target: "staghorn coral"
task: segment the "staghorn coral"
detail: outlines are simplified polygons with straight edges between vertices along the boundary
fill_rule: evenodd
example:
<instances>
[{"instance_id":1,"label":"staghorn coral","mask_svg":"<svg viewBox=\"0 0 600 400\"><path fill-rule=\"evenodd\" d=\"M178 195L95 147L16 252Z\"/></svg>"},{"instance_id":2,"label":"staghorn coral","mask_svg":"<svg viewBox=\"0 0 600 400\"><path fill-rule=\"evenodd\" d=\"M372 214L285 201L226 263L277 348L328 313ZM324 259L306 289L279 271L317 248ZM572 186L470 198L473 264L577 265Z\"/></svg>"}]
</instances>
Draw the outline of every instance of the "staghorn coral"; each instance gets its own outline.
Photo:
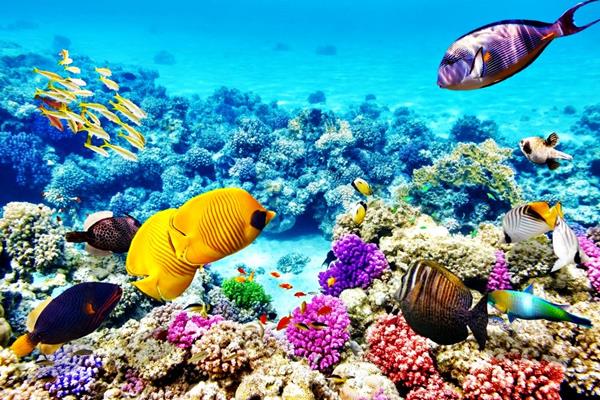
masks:
<instances>
[{"instance_id":1,"label":"staghorn coral","mask_svg":"<svg viewBox=\"0 0 600 400\"><path fill-rule=\"evenodd\" d=\"M347 312L342 301L330 295L317 295L302 309L298 307L293 310L290 324L286 330L287 339L293 346L295 355L306 358L311 368L323 371L328 369L340 360L340 351L350 336L347 330L350 322ZM320 327L314 324L321 324Z\"/></svg>"},{"instance_id":2,"label":"staghorn coral","mask_svg":"<svg viewBox=\"0 0 600 400\"><path fill-rule=\"evenodd\" d=\"M513 400L528 399L560 400L560 385L564 376L564 369L559 363L544 361L537 361L524 359L517 355L509 355L501 359L494 358L489 361L482 362L473 367L463 383L463 389L466 400L509 399Z\"/></svg>"},{"instance_id":3,"label":"staghorn coral","mask_svg":"<svg viewBox=\"0 0 600 400\"><path fill-rule=\"evenodd\" d=\"M332 248L337 260L332 263L327 270L319 273L319 283L322 289L323 293L330 295L337 296L345 289L357 287L366 288L377 278L381 276L389 267L384 255L375 244L363 242L358 236L351 234L342 237L335 241Z\"/></svg>"},{"instance_id":4,"label":"staghorn coral","mask_svg":"<svg viewBox=\"0 0 600 400\"><path fill-rule=\"evenodd\" d=\"M53 210L41 204L36 205L24 202L12 202L5 205L3 209L3 215L0 219L0 237L5 251L11 260L11 268L23 279L29 278L34 271L48 271L63 264L63 250L64 242L62 226L53 218Z\"/></svg>"}]
</instances>

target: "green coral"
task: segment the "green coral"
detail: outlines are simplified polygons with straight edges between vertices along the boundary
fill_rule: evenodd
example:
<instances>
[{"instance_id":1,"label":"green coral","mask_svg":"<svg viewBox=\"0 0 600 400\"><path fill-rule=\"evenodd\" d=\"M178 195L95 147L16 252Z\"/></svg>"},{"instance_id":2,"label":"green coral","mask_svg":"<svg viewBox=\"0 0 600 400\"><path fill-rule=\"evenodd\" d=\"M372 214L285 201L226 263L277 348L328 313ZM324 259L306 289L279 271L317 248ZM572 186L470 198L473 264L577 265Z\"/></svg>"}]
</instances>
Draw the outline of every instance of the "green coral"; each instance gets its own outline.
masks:
<instances>
[{"instance_id":1,"label":"green coral","mask_svg":"<svg viewBox=\"0 0 600 400\"><path fill-rule=\"evenodd\" d=\"M272 297L265 293L264 288L260 284L255 281L251 281L247 279L243 282L238 282L235 278L231 278L224 281L222 285L222 290L226 297L235 303L239 308L249 309L254 308L256 304L267 305L271 303Z\"/></svg>"},{"instance_id":2,"label":"green coral","mask_svg":"<svg viewBox=\"0 0 600 400\"><path fill-rule=\"evenodd\" d=\"M35 271L45 272L64 265L63 253L64 247L64 231L62 226L53 216L53 210L44 205L24 202L11 202L4 206L3 216L0 220L0 242L4 248L4 250L11 260L11 267L22 277L26 277Z\"/></svg>"},{"instance_id":3,"label":"green coral","mask_svg":"<svg viewBox=\"0 0 600 400\"><path fill-rule=\"evenodd\" d=\"M477 185L489 188L491 195L501 200L507 201L514 205L521 202L521 190L515 180L515 171L504 162L511 157L512 149L499 147L493 139L489 139L478 145L474 143L459 143L455 148L452 153L437 160L434 165L423 167L414 171L413 176L413 187L418 188L426 188L430 185L434 187L444 184L457 187Z\"/></svg>"}]
</instances>

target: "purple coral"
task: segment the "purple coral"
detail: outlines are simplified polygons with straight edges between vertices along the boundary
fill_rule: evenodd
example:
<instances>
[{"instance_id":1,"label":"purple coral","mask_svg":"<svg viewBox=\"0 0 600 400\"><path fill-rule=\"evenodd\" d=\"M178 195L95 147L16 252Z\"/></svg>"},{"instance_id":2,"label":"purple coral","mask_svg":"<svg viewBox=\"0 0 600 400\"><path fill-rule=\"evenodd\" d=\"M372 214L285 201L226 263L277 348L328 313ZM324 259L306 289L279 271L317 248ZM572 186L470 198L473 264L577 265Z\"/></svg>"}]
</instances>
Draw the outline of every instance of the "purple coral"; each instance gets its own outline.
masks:
<instances>
[{"instance_id":1,"label":"purple coral","mask_svg":"<svg viewBox=\"0 0 600 400\"><path fill-rule=\"evenodd\" d=\"M168 327L167 340L178 347L186 349L191 347L195 340L203 334L212 326L224 320L222 316L218 315L213 315L206 318L199 315L194 315L190 316L187 312L183 311L178 314Z\"/></svg>"},{"instance_id":2,"label":"purple coral","mask_svg":"<svg viewBox=\"0 0 600 400\"><path fill-rule=\"evenodd\" d=\"M136 396L140 394L143 390L145 386L144 380L138 376L134 370L128 369L125 374L126 383L122 384L121 391L130 396Z\"/></svg>"},{"instance_id":3,"label":"purple coral","mask_svg":"<svg viewBox=\"0 0 600 400\"><path fill-rule=\"evenodd\" d=\"M584 234L577 235L580 247L583 252L589 257L589 261L582 264L587 268L587 274L591 284L594 290L598 293L600 293L600 248L589 238Z\"/></svg>"},{"instance_id":4,"label":"purple coral","mask_svg":"<svg viewBox=\"0 0 600 400\"><path fill-rule=\"evenodd\" d=\"M333 246L333 251L337 259L326 271L319 273L319 282L325 294L337 296L345 289L357 287L366 288L377 278L381 276L389 267L388 263L383 253L379 250L375 244L367 243L363 242L357 235L351 234L342 237L335 242Z\"/></svg>"},{"instance_id":5,"label":"purple coral","mask_svg":"<svg viewBox=\"0 0 600 400\"><path fill-rule=\"evenodd\" d=\"M100 357L92 355L77 355L72 352L76 349L69 347L63 347L47 358L54 363L53 365L40 367L36 373L36 379L55 377L55 379L47 382L44 387L53 396L57 398L63 398L70 395L80 398L84 395L93 393L93 385L102 367L102 361Z\"/></svg>"},{"instance_id":6,"label":"purple coral","mask_svg":"<svg viewBox=\"0 0 600 400\"><path fill-rule=\"evenodd\" d=\"M286 331L287 338L294 348L294 355L306 357L311 368L324 371L339 361L340 357L340 351L350 336L347 330L350 322L346 309L341 300L335 297L327 295L318 295L313 298L311 302L307 304L304 311L299 308L293 309L291 322Z\"/></svg>"},{"instance_id":7,"label":"purple coral","mask_svg":"<svg viewBox=\"0 0 600 400\"><path fill-rule=\"evenodd\" d=\"M510 275L504 252L500 250L497 250L495 255L496 257L496 261L494 266L488 278L487 291L502 290L512 289L512 287L510 279Z\"/></svg>"}]
</instances>

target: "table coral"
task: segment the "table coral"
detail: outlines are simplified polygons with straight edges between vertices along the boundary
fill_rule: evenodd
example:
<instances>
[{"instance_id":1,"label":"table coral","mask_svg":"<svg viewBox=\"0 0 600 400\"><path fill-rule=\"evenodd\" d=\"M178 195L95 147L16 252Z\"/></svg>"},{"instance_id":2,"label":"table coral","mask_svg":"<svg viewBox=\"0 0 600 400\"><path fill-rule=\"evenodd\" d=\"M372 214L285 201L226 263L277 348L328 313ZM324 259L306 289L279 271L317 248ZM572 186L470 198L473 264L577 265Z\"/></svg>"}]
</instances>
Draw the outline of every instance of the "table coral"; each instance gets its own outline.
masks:
<instances>
[{"instance_id":1,"label":"table coral","mask_svg":"<svg viewBox=\"0 0 600 400\"><path fill-rule=\"evenodd\" d=\"M41 204L34 204L23 202L12 202L5 205L3 209L3 215L0 219L0 239L7 254L10 258L12 268L18 272L22 279L26 279L35 271L47 271L62 265L63 261L64 232L62 226L53 216L53 210Z\"/></svg>"},{"instance_id":2,"label":"table coral","mask_svg":"<svg viewBox=\"0 0 600 400\"><path fill-rule=\"evenodd\" d=\"M337 259L331 264L327 270L319 273L319 282L324 293L327 294L337 296L345 289L357 287L366 288L387 269L390 268L383 253L379 250L375 244L363 242L358 236L351 234L342 237L334 242L332 249Z\"/></svg>"},{"instance_id":3,"label":"table coral","mask_svg":"<svg viewBox=\"0 0 600 400\"><path fill-rule=\"evenodd\" d=\"M311 368L321 370L325 370L337 363L340 359L340 352L349 337L348 328L350 320L342 301L333 296L325 295L317 295L304 307L298 307L293 310L290 323L286 330L286 336L294 348L294 355L306 358ZM322 324L322 326L314 326L315 323Z\"/></svg>"},{"instance_id":4,"label":"table coral","mask_svg":"<svg viewBox=\"0 0 600 400\"><path fill-rule=\"evenodd\" d=\"M527 399L560 400L560 385L564 377L564 368L559 364L555 362L529 360L516 355L510 355L500 359L496 358L477 364L466 378L463 384L463 389L466 400L490 400L494 399L511 400Z\"/></svg>"}]
</instances>

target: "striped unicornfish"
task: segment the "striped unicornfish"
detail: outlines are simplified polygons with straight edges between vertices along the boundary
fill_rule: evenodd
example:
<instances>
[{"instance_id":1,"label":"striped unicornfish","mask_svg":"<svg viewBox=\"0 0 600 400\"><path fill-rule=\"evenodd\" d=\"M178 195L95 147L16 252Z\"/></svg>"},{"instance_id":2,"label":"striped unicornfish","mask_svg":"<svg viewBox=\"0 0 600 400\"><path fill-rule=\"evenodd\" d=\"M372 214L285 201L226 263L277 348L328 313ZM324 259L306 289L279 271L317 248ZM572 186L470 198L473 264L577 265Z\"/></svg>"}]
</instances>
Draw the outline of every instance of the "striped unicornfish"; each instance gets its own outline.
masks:
<instances>
[{"instance_id":1,"label":"striped unicornfish","mask_svg":"<svg viewBox=\"0 0 600 400\"><path fill-rule=\"evenodd\" d=\"M581 264L589 261L589 259L585 253L581 250L579 242L575 232L571 229L563 218L559 216L557 219L553 234L553 247L555 255L558 259L555 263L552 269L552 272L558 270L567 265L572 263Z\"/></svg>"},{"instance_id":2,"label":"striped unicornfish","mask_svg":"<svg viewBox=\"0 0 600 400\"><path fill-rule=\"evenodd\" d=\"M510 77L530 65L555 38L566 36L579 32L600 21L596 20L583 26L576 26L574 22L574 12L584 5L598 0L588 0L578 4L567 11L554 23L550 23L528 20L506 20L486 25L462 36L453 43L445 53L438 70L438 85L443 88L458 90L465 90L476 89L492 85Z\"/></svg>"},{"instance_id":3,"label":"striped unicornfish","mask_svg":"<svg viewBox=\"0 0 600 400\"><path fill-rule=\"evenodd\" d=\"M452 344L460 342L466 339L468 335L467 325L471 329L479 345L480 349L484 349L487 338L487 325L488 321L487 306L487 300L485 295L474 308L470 310L473 300L471 292L458 277L448 270L435 262L426 260L420 260L412 265L402 278L400 287L395 295L395 299L399 302L403 315L407 322L415 332L432 340L439 344Z\"/></svg>"},{"instance_id":4,"label":"striped unicornfish","mask_svg":"<svg viewBox=\"0 0 600 400\"><path fill-rule=\"evenodd\" d=\"M554 229L558 217L563 215L560 203L556 203L552 208L545 202L533 202L524 205L518 206L508 211L504 217L502 222L504 235L504 241L507 243L515 243L526 240Z\"/></svg>"},{"instance_id":5,"label":"striped unicornfish","mask_svg":"<svg viewBox=\"0 0 600 400\"><path fill-rule=\"evenodd\" d=\"M210 191L191 199L177 209L164 210L153 215L140 227L131 244L126 263L127 270L131 275L148 277L132 284L148 295L159 300L168 300L178 297L190 284L198 267L219 260L244 248L252 242L276 214L267 210L245 190L236 188L228 188Z\"/></svg>"}]
</instances>

